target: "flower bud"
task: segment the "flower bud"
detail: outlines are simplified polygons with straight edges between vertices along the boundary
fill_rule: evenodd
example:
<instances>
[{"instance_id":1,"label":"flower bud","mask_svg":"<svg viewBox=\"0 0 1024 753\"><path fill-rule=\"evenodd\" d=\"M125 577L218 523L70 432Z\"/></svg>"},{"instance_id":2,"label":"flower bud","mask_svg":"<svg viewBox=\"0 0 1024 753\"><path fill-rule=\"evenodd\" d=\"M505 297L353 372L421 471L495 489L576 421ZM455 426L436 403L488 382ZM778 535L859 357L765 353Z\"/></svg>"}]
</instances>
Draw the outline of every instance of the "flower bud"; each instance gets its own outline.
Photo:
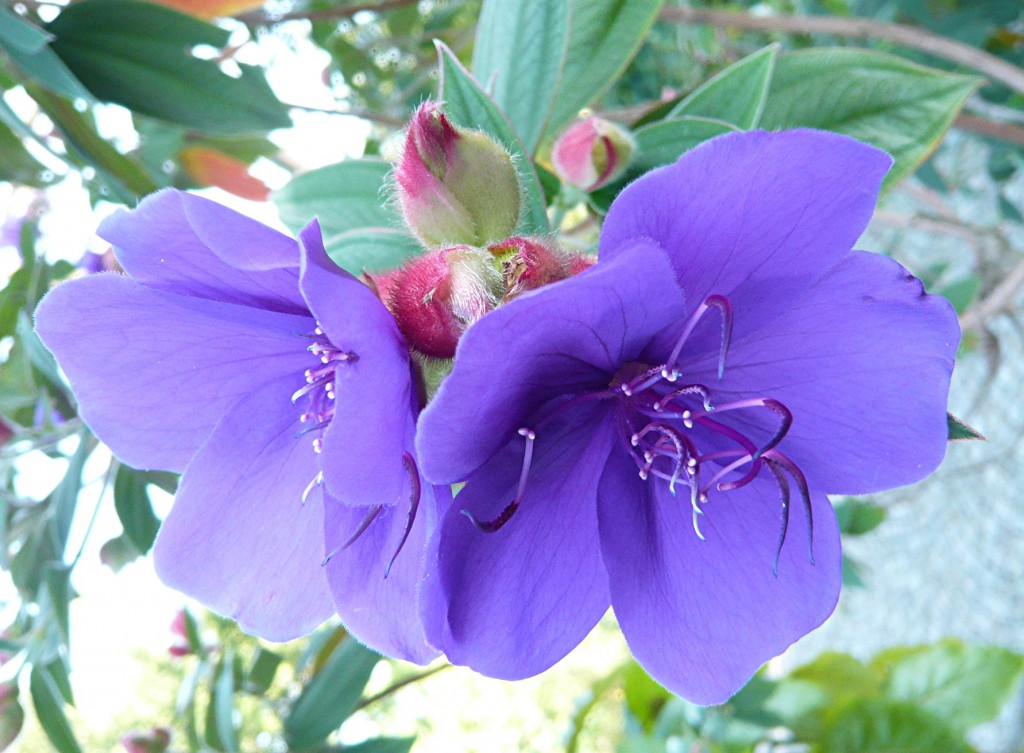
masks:
<instances>
[{"instance_id":1,"label":"flower bud","mask_svg":"<svg viewBox=\"0 0 1024 753\"><path fill-rule=\"evenodd\" d=\"M147 731L133 731L122 737L121 742L127 753L164 753L170 745L170 731L162 727L154 727Z\"/></svg>"},{"instance_id":2,"label":"flower bud","mask_svg":"<svg viewBox=\"0 0 1024 753\"><path fill-rule=\"evenodd\" d=\"M172 642L168 647L168 653L173 657L179 658L193 653L192 649L189 643L186 625L186 616L184 610L180 609L175 615L171 623L170 628L173 638Z\"/></svg>"},{"instance_id":3,"label":"flower bud","mask_svg":"<svg viewBox=\"0 0 1024 753\"><path fill-rule=\"evenodd\" d=\"M545 238L516 236L489 246L488 251L500 261L505 291L504 300L510 300L522 293L571 276L568 265L569 257L550 240Z\"/></svg>"},{"instance_id":4,"label":"flower bud","mask_svg":"<svg viewBox=\"0 0 1024 753\"><path fill-rule=\"evenodd\" d=\"M430 357L444 359L453 357L458 340L467 327L495 306L500 296L500 277L492 257L486 251L466 246L457 246L415 258L405 265L388 281L385 302L395 318L410 347Z\"/></svg>"},{"instance_id":5,"label":"flower bud","mask_svg":"<svg viewBox=\"0 0 1024 753\"><path fill-rule=\"evenodd\" d=\"M11 426L2 418L0 418L0 446L4 445L14 436L14 432Z\"/></svg>"},{"instance_id":6,"label":"flower bud","mask_svg":"<svg viewBox=\"0 0 1024 753\"><path fill-rule=\"evenodd\" d=\"M635 149L635 144L630 133L617 124L592 116L575 123L559 136L552 150L552 162L556 172L564 181L589 192L608 184L624 172Z\"/></svg>"},{"instance_id":7,"label":"flower bud","mask_svg":"<svg viewBox=\"0 0 1024 753\"><path fill-rule=\"evenodd\" d=\"M24 720L24 711L18 699L18 688L16 683L12 682L0 684L0 751L6 750L18 736L22 728Z\"/></svg>"},{"instance_id":8,"label":"flower bud","mask_svg":"<svg viewBox=\"0 0 1024 753\"><path fill-rule=\"evenodd\" d=\"M407 131L403 153L395 172L400 206L407 226L426 247L461 245L482 246L511 234L519 220L520 192L517 174L510 155L504 148L484 134L455 127L433 102L426 102L415 113Z\"/></svg>"}]
</instances>

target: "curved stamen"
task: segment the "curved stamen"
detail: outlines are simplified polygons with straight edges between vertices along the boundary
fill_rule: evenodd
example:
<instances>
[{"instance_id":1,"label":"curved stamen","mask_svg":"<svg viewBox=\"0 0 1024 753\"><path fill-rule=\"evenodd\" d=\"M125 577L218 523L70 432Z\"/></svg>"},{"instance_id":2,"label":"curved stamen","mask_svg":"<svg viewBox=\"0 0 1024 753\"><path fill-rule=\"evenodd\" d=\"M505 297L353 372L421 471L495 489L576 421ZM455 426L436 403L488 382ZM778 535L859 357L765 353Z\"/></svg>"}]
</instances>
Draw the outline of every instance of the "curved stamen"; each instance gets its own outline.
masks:
<instances>
[{"instance_id":1,"label":"curved stamen","mask_svg":"<svg viewBox=\"0 0 1024 753\"><path fill-rule=\"evenodd\" d=\"M356 531L352 535L347 541L330 552L323 560L322 566L326 566L335 555L351 546L357 540L358 540L380 513L384 507L380 505L374 505L369 511L357 527Z\"/></svg>"},{"instance_id":2,"label":"curved stamen","mask_svg":"<svg viewBox=\"0 0 1024 753\"><path fill-rule=\"evenodd\" d=\"M642 373L627 383L624 383L619 386L620 391L628 397L647 389L663 379L662 367L655 367Z\"/></svg>"},{"instance_id":3,"label":"curved stamen","mask_svg":"<svg viewBox=\"0 0 1024 753\"><path fill-rule=\"evenodd\" d=\"M676 399L686 395L697 394L701 397L705 410L710 413L715 409L711 402L710 390L706 386L699 384L691 384L673 390L660 397L652 406L655 411L662 411L666 406L671 406Z\"/></svg>"},{"instance_id":4,"label":"curved stamen","mask_svg":"<svg viewBox=\"0 0 1024 753\"><path fill-rule=\"evenodd\" d=\"M409 475L411 484L410 506L408 511L406 525L401 538L385 569L384 577L387 578L396 559L402 550L408 539L416 517L421 496L421 483L417 467L413 458L408 452L403 452L403 462L406 470Z\"/></svg>"},{"instance_id":5,"label":"curved stamen","mask_svg":"<svg viewBox=\"0 0 1024 753\"><path fill-rule=\"evenodd\" d=\"M776 447L787 434L792 425L793 417L791 411L780 401L770 398L755 398L715 406L714 411L718 413L749 408L762 407L781 418L781 425L767 443L753 454L753 459L757 460L766 452ZM695 418L707 414L694 414Z\"/></svg>"},{"instance_id":6,"label":"curved stamen","mask_svg":"<svg viewBox=\"0 0 1024 753\"><path fill-rule=\"evenodd\" d=\"M796 483L801 495L803 505L808 518L808 537L809 559L810 564L815 564L813 549L813 510L806 478L799 467L788 457L773 449L767 452L763 457L774 461L789 474Z\"/></svg>"},{"instance_id":7,"label":"curved stamen","mask_svg":"<svg viewBox=\"0 0 1024 753\"><path fill-rule=\"evenodd\" d=\"M479 521L472 512L467 509L463 509L459 512L466 516L477 529L485 533L492 533L500 530L517 511L524 495L532 459L534 443L536 436L535 432L525 427L518 430L518 434L526 439L523 462L516 495L510 504L504 508L497 517L489 521Z\"/></svg>"},{"instance_id":8,"label":"curved stamen","mask_svg":"<svg viewBox=\"0 0 1024 753\"><path fill-rule=\"evenodd\" d=\"M323 480L323 471L318 471L318 472L307 486L301 496L301 501L302 505L306 504L308 498L316 487L322 484Z\"/></svg>"},{"instance_id":9,"label":"curved stamen","mask_svg":"<svg viewBox=\"0 0 1024 753\"><path fill-rule=\"evenodd\" d=\"M707 297L691 316L668 359L662 372L663 377L673 383L679 375L674 368L684 345L703 316L710 308L716 308L720 313L722 320L722 336L718 370L719 380L723 377L728 349L731 342L733 326L733 310L730 302L726 297L715 294Z\"/></svg>"},{"instance_id":10,"label":"curved stamen","mask_svg":"<svg viewBox=\"0 0 1024 753\"><path fill-rule=\"evenodd\" d=\"M773 475L779 487L781 495L781 527L773 564L773 576L777 578L778 570L778 564L787 533L789 520L790 486L783 470L774 460L766 460L766 464Z\"/></svg>"}]
</instances>

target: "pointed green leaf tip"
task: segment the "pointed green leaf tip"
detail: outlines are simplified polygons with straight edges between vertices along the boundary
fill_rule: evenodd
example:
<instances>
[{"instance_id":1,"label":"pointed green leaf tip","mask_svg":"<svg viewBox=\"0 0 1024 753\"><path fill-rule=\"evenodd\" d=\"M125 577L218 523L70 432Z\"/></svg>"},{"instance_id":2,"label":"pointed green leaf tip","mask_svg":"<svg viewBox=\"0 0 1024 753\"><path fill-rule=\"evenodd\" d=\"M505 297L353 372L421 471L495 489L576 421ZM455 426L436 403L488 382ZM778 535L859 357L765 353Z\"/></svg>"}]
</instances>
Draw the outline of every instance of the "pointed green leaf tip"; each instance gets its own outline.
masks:
<instances>
[{"instance_id":1,"label":"pointed green leaf tip","mask_svg":"<svg viewBox=\"0 0 1024 753\"><path fill-rule=\"evenodd\" d=\"M985 440L986 438L983 434L951 414L947 413L948 438L950 441L957 440Z\"/></svg>"}]
</instances>

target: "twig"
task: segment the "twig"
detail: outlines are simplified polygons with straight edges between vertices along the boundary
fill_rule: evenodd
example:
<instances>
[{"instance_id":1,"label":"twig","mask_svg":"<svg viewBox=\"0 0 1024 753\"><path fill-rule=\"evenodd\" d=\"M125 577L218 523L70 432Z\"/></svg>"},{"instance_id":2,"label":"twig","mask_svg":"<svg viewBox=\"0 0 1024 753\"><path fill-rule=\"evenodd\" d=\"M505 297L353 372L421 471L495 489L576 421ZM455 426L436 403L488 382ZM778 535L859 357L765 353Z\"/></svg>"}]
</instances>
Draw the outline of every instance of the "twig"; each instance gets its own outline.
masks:
<instances>
[{"instance_id":1,"label":"twig","mask_svg":"<svg viewBox=\"0 0 1024 753\"><path fill-rule=\"evenodd\" d=\"M954 120L954 126L977 134L1020 145L1024 145L1024 127L1008 123L1001 123L971 114L962 113Z\"/></svg>"},{"instance_id":2,"label":"twig","mask_svg":"<svg viewBox=\"0 0 1024 753\"><path fill-rule=\"evenodd\" d=\"M693 23L732 28L793 33L818 33L847 37L880 39L925 52L976 70L1020 93L1024 93L1024 70L982 50L912 26L882 22L859 18L840 18L820 16L756 16L745 13L676 6L662 8L660 20L675 23Z\"/></svg>"},{"instance_id":3,"label":"twig","mask_svg":"<svg viewBox=\"0 0 1024 753\"><path fill-rule=\"evenodd\" d=\"M322 9L311 9L278 14L270 14L262 12L247 12L239 14L233 17L243 22L258 25L271 25L292 20L337 20L349 18L363 11L380 13L415 4L419 0L382 0L382 2L357 5L351 5Z\"/></svg>"},{"instance_id":4,"label":"twig","mask_svg":"<svg viewBox=\"0 0 1024 753\"><path fill-rule=\"evenodd\" d=\"M999 285L994 288L986 297L972 306L961 316L960 320L962 329L967 330L977 329L983 326L985 322L993 316L1002 313L1011 308L1017 295L1024 287L1024 260L1015 266Z\"/></svg>"},{"instance_id":5,"label":"twig","mask_svg":"<svg viewBox=\"0 0 1024 753\"><path fill-rule=\"evenodd\" d=\"M356 706L356 710L360 710L392 694L398 690L408 685L418 682L453 666L454 665L446 663L441 665L410 676L396 682L379 692L360 701Z\"/></svg>"}]
</instances>

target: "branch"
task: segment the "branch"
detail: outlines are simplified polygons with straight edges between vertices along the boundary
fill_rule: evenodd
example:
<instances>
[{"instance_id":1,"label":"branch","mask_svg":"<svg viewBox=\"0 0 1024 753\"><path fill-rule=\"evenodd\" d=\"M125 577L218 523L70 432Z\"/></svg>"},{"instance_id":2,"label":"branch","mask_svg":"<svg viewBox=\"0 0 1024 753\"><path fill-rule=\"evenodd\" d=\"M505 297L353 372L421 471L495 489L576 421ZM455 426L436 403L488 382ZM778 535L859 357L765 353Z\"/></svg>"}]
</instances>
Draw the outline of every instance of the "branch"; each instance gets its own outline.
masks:
<instances>
[{"instance_id":1,"label":"branch","mask_svg":"<svg viewBox=\"0 0 1024 753\"><path fill-rule=\"evenodd\" d=\"M1018 263L988 295L975 303L959 318L963 330L977 329L984 325L993 316L1004 313L1012 308L1020 291L1024 288L1024 261Z\"/></svg>"},{"instance_id":2,"label":"branch","mask_svg":"<svg viewBox=\"0 0 1024 753\"><path fill-rule=\"evenodd\" d=\"M419 0L382 0L382 2L356 5L347 5L338 7L322 9L311 9L278 14L268 13L257 11L237 14L234 18L248 24L261 25L272 25L292 20L307 20L312 21L350 18L363 11L381 13L399 8L416 4Z\"/></svg>"},{"instance_id":3,"label":"branch","mask_svg":"<svg viewBox=\"0 0 1024 753\"><path fill-rule=\"evenodd\" d=\"M961 113L954 121L954 126L977 134L1024 146L1024 127L1018 125L997 122L989 119L966 113Z\"/></svg>"},{"instance_id":4,"label":"branch","mask_svg":"<svg viewBox=\"0 0 1024 753\"><path fill-rule=\"evenodd\" d=\"M744 13L672 6L662 8L660 19L667 22L705 24L721 27L793 33L819 33L845 37L870 38L889 41L905 47L912 48L976 70L1024 95L1024 70L982 50L912 26L880 22L866 19L807 16L755 16Z\"/></svg>"}]
</instances>

